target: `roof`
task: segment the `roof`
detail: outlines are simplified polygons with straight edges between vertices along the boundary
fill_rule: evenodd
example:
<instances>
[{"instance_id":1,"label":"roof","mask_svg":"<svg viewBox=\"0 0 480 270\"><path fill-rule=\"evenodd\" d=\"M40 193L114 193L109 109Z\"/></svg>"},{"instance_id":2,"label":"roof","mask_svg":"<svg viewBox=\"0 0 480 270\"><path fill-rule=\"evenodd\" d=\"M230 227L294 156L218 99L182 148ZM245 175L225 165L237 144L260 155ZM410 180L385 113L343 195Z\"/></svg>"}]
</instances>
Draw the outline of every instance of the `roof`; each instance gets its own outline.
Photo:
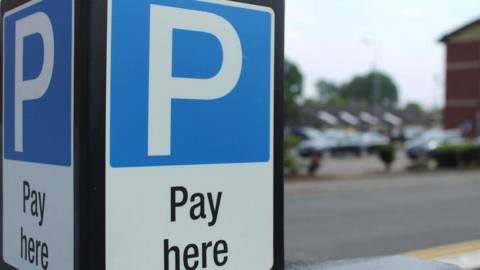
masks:
<instances>
[{"instance_id":1,"label":"roof","mask_svg":"<svg viewBox=\"0 0 480 270\"><path fill-rule=\"evenodd\" d=\"M450 33L443 36L440 40L440 42L448 42L450 39L466 30L467 30L472 27L478 25L476 24L480 24L480 18L477 18L477 19L457 29ZM480 40L480 37L479 38Z\"/></svg>"},{"instance_id":2,"label":"roof","mask_svg":"<svg viewBox=\"0 0 480 270\"><path fill-rule=\"evenodd\" d=\"M346 106L334 105L305 104L301 107L302 111L302 118L299 123L306 126L317 126L321 125L332 126L348 126L352 127L365 126L374 126L387 124L396 126L401 125L421 125L425 126L430 124L433 120L429 114L415 109L402 109L382 107L376 109L368 106L344 105Z\"/></svg>"}]
</instances>

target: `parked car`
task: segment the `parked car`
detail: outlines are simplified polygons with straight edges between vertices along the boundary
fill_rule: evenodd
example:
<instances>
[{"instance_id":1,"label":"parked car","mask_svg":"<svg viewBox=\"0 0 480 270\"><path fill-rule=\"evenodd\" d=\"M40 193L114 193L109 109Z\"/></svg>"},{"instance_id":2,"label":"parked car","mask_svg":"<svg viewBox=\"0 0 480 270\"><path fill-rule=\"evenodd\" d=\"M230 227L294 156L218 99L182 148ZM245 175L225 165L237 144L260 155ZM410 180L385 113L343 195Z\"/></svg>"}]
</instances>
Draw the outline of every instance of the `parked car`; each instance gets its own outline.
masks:
<instances>
[{"instance_id":1,"label":"parked car","mask_svg":"<svg viewBox=\"0 0 480 270\"><path fill-rule=\"evenodd\" d=\"M431 157L432 152L440 146L443 145L459 144L466 141L462 134L461 130L449 130L433 129L427 131L417 138L409 141L405 144L407 155L411 160L419 160L419 159Z\"/></svg>"},{"instance_id":2,"label":"parked car","mask_svg":"<svg viewBox=\"0 0 480 270\"><path fill-rule=\"evenodd\" d=\"M298 137L302 140L298 147L298 152L300 156L305 158L310 157L314 155L322 156L326 153L329 152L334 143L331 139L318 129L307 127L303 127L299 128L291 129L290 134Z\"/></svg>"},{"instance_id":3,"label":"parked car","mask_svg":"<svg viewBox=\"0 0 480 270\"><path fill-rule=\"evenodd\" d=\"M367 153L373 153L375 149L381 146L389 143L388 137L381 134L377 132L372 131L366 132L346 131L334 130L327 130L323 132L328 137L334 142L331 148L330 152L335 156L342 156L349 155L360 156Z\"/></svg>"},{"instance_id":4,"label":"parked car","mask_svg":"<svg viewBox=\"0 0 480 270\"><path fill-rule=\"evenodd\" d=\"M363 149L363 145L361 136L356 132L340 132L336 138L336 143L332 147L330 151L333 156L343 156L348 155L361 156L364 151Z\"/></svg>"},{"instance_id":5,"label":"parked car","mask_svg":"<svg viewBox=\"0 0 480 270\"><path fill-rule=\"evenodd\" d=\"M333 145L331 141L322 136L302 141L299 145L298 148L298 152L300 156L305 157L310 157L314 155L316 155L322 157L327 153L330 152Z\"/></svg>"},{"instance_id":6,"label":"parked car","mask_svg":"<svg viewBox=\"0 0 480 270\"><path fill-rule=\"evenodd\" d=\"M403 143L407 141L411 140L421 135L424 130L422 127L412 126L408 127L397 128L393 129L390 134L391 140L394 142L399 142Z\"/></svg>"},{"instance_id":7,"label":"parked car","mask_svg":"<svg viewBox=\"0 0 480 270\"><path fill-rule=\"evenodd\" d=\"M362 149L363 152L371 154L376 152L378 148L389 144L390 142L389 138L388 137L377 132L371 131L367 132L364 132L360 134Z\"/></svg>"},{"instance_id":8,"label":"parked car","mask_svg":"<svg viewBox=\"0 0 480 270\"><path fill-rule=\"evenodd\" d=\"M300 140L305 141L303 140L308 140L316 138L320 136L322 136L322 134L318 129L310 127L296 127L288 130L287 133L292 136L294 136L300 138Z\"/></svg>"},{"instance_id":9,"label":"parked car","mask_svg":"<svg viewBox=\"0 0 480 270\"><path fill-rule=\"evenodd\" d=\"M309 157L315 154L322 156L327 153L328 153L334 156L343 156L347 155L360 156L366 153L373 153L376 148L389 143L389 138L377 132L367 132L345 131L334 129L319 130L314 128L303 127L292 129L289 133L300 138L302 140L298 147L298 153L303 157Z\"/></svg>"}]
</instances>

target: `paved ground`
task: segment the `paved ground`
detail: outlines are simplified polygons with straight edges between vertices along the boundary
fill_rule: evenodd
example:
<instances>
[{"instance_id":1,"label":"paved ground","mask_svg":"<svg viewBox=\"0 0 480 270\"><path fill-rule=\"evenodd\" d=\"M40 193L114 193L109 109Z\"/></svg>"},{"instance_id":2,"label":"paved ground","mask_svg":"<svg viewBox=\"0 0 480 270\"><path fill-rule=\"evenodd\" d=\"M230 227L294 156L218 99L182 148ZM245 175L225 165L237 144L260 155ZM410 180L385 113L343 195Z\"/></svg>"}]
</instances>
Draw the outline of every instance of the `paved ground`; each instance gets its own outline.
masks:
<instances>
[{"instance_id":1,"label":"paved ground","mask_svg":"<svg viewBox=\"0 0 480 270\"><path fill-rule=\"evenodd\" d=\"M432 174L384 176L369 177L369 179L346 179L330 181L288 181L286 185L286 258L291 261L320 261L341 259L354 257L373 256L402 253L407 251L477 239L480 239L480 172L450 172Z\"/></svg>"},{"instance_id":2,"label":"paved ground","mask_svg":"<svg viewBox=\"0 0 480 270\"><path fill-rule=\"evenodd\" d=\"M346 174L369 173L381 172L384 171L384 166L383 164L376 155L367 155L360 158L353 157L337 158L324 158L323 165L319 173L325 175ZM396 155L396 159L391 170L396 171L401 171L410 165L410 163L403 150L399 150Z\"/></svg>"},{"instance_id":3,"label":"paved ground","mask_svg":"<svg viewBox=\"0 0 480 270\"><path fill-rule=\"evenodd\" d=\"M385 169L384 166L376 155L365 155L360 158L352 156L338 157L327 157L322 160L322 165L317 174L317 177L324 178L333 178L356 177L360 175L384 173ZM393 172L403 172L411 163L407 158L403 150L399 150L396 155L396 159L392 168ZM302 175L306 173L305 170L311 160L308 159L298 159L297 161L301 166L300 172Z\"/></svg>"}]
</instances>

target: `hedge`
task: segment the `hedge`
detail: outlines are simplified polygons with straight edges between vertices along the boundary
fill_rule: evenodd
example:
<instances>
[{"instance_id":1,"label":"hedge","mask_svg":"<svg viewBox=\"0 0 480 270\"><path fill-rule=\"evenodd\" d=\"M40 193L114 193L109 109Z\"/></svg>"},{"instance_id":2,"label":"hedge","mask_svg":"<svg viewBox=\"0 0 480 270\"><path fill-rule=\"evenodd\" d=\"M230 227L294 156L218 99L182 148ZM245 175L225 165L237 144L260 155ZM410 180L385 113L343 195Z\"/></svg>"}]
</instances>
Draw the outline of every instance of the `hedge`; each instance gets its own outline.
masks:
<instances>
[{"instance_id":1,"label":"hedge","mask_svg":"<svg viewBox=\"0 0 480 270\"><path fill-rule=\"evenodd\" d=\"M299 165L297 164L293 155L293 153L300 141L300 138L299 138L295 136L285 136L284 139L284 158L283 163L285 171L285 173L289 175L293 175L297 172Z\"/></svg>"},{"instance_id":2,"label":"hedge","mask_svg":"<svg viewBox=\"0 0 480 270\"><path fill-rule=\"evenodd\" d=\"M480 145L472 143L464 143L466 144L450 145L443 145L439 147L432 152L432 157L436 162L438 167L443 168L450 168L467 167L480 166Z\"/></svg>"}]
</instances>

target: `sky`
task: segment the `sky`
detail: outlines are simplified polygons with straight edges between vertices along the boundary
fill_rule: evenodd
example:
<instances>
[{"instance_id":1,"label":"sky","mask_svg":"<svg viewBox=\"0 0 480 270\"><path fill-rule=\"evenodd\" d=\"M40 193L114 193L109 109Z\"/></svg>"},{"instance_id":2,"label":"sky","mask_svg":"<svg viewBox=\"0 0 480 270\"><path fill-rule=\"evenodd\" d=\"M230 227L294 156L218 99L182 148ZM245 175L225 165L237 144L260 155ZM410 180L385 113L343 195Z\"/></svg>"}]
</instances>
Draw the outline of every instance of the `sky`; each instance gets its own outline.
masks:
<instances>
[{"instance_id":1,"label":"sky","mask_svg":"<svg viewBox=\"0 0 480 270\"><path fill-rule=\"evenodd\" d=\"M444 105L445 63L445 49L443 44L438 41L442 36L480 17L480 0L286 0L285 53L287 58L298 65L304 76L304 91L306 96L316 96L315 83L318 79L327 79L339 83L347 81L355 75L364 74L372 70L376 62L379 69L390 75L394 80L400 91L401 104L414 101L419 103L426 109Z\"/></svg>"}]
</instances>

